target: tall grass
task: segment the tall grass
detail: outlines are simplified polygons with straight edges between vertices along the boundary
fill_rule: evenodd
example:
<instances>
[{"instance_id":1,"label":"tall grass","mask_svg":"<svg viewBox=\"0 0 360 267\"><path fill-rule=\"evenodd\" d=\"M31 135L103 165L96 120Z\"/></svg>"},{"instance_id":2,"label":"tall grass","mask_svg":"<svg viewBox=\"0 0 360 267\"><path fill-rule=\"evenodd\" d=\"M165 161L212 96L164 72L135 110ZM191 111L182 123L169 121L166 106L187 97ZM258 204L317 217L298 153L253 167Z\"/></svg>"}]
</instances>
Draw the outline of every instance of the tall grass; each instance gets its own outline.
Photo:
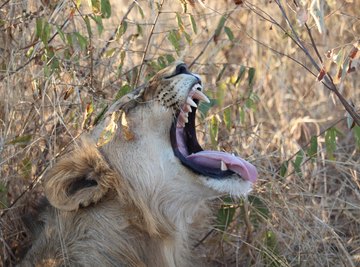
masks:
<instances>
[{"instance_id":1,"label":"tall grass","mask_svg":"<svg viewBox=\"0 0 360 267\"><path fill-rule=\"evenodd\" d=\"M355 113L359 111L360 94L359 85L359 38L360 34L359 1L177 1L109 1L93 1L93 7L86 1L11 1L0 2L0 159L1 169L0 188L2 261L4 265L13 265L26 245L27 237L20 224L19 215L41 195L41 176L80 134L91 129L108 105L115 99L143 82L174 59L182 59L203 79L207 95L212 99L211 105L201 105L197 128L204 147L237 153L258 167L260 178L251 196L245 200L223 199L216 219L218 224L194 248L206 260L219 266L360 266L360 162L359 158L360 130L338 98L344 98ZM314 15L316 2L322 3L319 19ZM314 66L306 52L310 54L323 73ZM339 94L330 89L334 85Z\"/></svg>"}]
</instances>

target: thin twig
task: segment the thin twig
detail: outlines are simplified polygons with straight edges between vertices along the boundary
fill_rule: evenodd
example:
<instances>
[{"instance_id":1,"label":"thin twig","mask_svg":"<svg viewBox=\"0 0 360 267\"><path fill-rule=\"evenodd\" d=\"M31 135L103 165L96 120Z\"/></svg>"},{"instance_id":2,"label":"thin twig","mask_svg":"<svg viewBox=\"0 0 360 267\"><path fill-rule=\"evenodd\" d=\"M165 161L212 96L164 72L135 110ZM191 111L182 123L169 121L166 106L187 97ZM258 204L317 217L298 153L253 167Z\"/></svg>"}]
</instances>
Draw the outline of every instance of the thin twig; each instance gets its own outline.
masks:
<instances>
[{"instance_id":1,"label":"thin twig","mask_svg":"<svg viewBox=\"0 0 360 267\"><path fill-rule=\"evenodd\" d=\"M214 32L208 40L203 48L202 48L200 52L189 65L189 68L191 68L204 53L207 48L211 42L213 40L216 33L216 31L214 31ZM235 8L228 13L225 18L225 22L237 8L236 6Z\"/></svg>"},{"instance_id":2,"label":"thin twig","mask_svg":"<svg viewBox=\"0 0 360 267\"><path fill-rule=\"evenodd\" d=\"M147 53L150 43L153 33L159 17L160 16L162 7L164 3L164 0L162 0L160 4L159 5L159 9L154 21L153 25L152 25L148 39L144 50L142 58L141 63L135 82L135 87L137 87L140 79L141 74Z\"/></svg>"},{"instance_id":3,"label":"thin twig","mask_svg":"<svg viewBox=\"0 0 360 267\"><path fill-rule=\"evenodd\" d=\"M305 65L301 62L289 55L279 51L260 41L256 39L250 35L249 36L248 32L245 32L246 35L251 39L257 43L265 47L273 52L282 56L284 56L290 59L296 63L298 64L305 69L315 77L317 77L317 75Z\"/></svg>"},{"instance_id":4,"label":"thin twig","mask_svg":"<svg viewBox=\"0 0 360 267\"><path fill-rule=\"evenodd\" d=\"M98 64L101 58L105 52L108 48L110 44L114 41L119 28L121 27L125 20L128 16L131 11L134 7L136 3L136 1L133 1L133 2L129 7L127 11L124 15L119 25L115 30L108 40L105 45L101 50L96 61L95 65L99 65Z\"/></svg>"},{"instance_id":5,"label":"thin twig","mask_svg":"<svg viewBox=\"0 0 360 267\"><path fill-rule=\"evenodd\" d=\"M359 114L356 113L354 109L347 101L341 93L340 93L335 85L332 80L331 76L327 73L321 82L330 90L335 93L346 110L353 119L356 124L360 126L360 118ZM322 71L321 70L320 66L319 66L306 48L300 39L298 35L288 17L281 3L281 0L275 0L275 1L279 8L283 16L291 30L294 37L302 50L311 62L318 72ZM316 47L315 43L312 44ZM316 48L313 49L317 50Z\"/></svg>"},{"instance_id":6,"label":"thin twig","mask_svg":"<svg viewBox=\"0 0 360 267\"><path fill-rule=\"evenodd\" d=\"M4 7L4 6L10 2L10 0L8 0L4 2L0 7L0 9Z\"/></svg>"},{"instance_id":7,"label":"thin twig","mask_svg":"<svg viewBox=\"0 0 360 267\"><path fill-rule=\"evenodd\" d=\"M346 119L344 118L340 118L327 127L321 131L320 132L320 133L314 136L317 138L322 135L328 130L336 125L340 122ZM311 140L304 145L296 152L286 160L288 162L293 159L296 155L302 151L303 151L310 145L311 141ZM275 173L278 173L280 171L281 167L280 165L275 171ZM303 166L308 160L309 159L311 159L311 157L310 157L302 163L301 166ZM294 170L293 172L287 175L288 176L289 176L296 172Z\"/></svg>"},{"instance_id":8,"label":"thin twig","mask_svg":"<svg viewBox=\"0 0 360 267\"><path fill-rule=\"evenodd\" d=\"M42 179L46 171L48 170L49 164L48 164L32 182L28 185L24 191L22 191L20 195L16 197L6 209L3 209L1 213L0 214L0 218L1 218L23 197L26 193L34 188ZM55 155L53 159L57 159L65 150L77 140L82 133L80 133L76 136L67 144Z\"/></svg>"},{"instance_id":9,"label":"thin twig","mask_svg":"<svg viewBox=\"0 0 360 267\"><path fill-rule=\"evenodd\" d=\"M313 47L316 53L318 58L319 58L320 62L323 63L322 57L321 56L318 50L312 35L311 30L308 26L306 22L305 25L305 26L307 30L309 36Z\"/></svg>"},{"instance_id":10,"label":"thin twig","mask_svg":"<svg viewBox=\"0 0 360 267\"><path fill-rule=\"evenodd\" d=\"M35 59L39 56L35 53L33 53L30 59L27 61L22 65L13 71L8 71L7 74L2 77L0 77L0 81L4 80L7 77L9 77L17 73L28 65ZM59 33L59 31L56 31L48 41L47 44L50 44L53 40ZM64 30L62 29L68 24L69 20L69 18L68 17L60 27L60 30ZM34 46L40 43L40 41L37 41L30 45L33 46ZM23 47L22 49L24 49Z\"/></svg>"}]
</instances>

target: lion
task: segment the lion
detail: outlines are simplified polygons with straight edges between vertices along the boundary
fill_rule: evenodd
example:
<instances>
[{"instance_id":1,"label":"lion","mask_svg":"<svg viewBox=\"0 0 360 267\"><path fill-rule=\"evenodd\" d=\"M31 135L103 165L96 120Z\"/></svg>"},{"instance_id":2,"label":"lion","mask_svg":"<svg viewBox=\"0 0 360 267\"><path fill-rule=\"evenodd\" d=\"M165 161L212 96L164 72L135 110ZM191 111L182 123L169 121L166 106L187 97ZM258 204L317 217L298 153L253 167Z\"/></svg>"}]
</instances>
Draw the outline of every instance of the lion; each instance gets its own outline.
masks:
<instances>
[{"instance_id":1,"label":"lion","mask_svg":"<svg viewBox=\"0 0 360 267\"><path fill-rule=\"evenodd\" d=\"M210 200L226 194L236 197L246 196L250 191L257 178L256 168L250 163L239 157L223 152L203 150L197 139L195 128L196 109L200 101L210 102L203 90L201 79L197 74L191 73L184 62L176 62L159 72L146 83L118 100L109 108L101 123L70 152L56 163L46 174L43 182L46 201L37 219L32 218L32 231L34 239L31 247L19 265L24 266L202 266L192 252L194 243L199 235L208 229L211 216Z\"/></svg>"}]
</instances>

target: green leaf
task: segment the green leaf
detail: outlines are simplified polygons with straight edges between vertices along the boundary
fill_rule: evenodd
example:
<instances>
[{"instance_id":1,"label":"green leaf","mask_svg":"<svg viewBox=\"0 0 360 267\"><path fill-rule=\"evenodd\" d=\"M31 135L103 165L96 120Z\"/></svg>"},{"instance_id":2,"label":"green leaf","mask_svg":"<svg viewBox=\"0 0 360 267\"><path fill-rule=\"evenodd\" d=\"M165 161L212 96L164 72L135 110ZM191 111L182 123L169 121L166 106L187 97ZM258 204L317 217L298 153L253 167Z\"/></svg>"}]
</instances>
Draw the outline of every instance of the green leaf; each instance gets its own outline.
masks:
<instances>
[{"instance_id":1,"label":"green leaf","mask_svg":"<svg viewBox=\"0 0 360 267\"><path fill-rule=\"evenodd\" d=\"M318 145L317 138L316 136L312 136L310 142L310 146L307 151L308 156L312 158L313 157L317 155L317 151Z\"/></svg>"},{"instance_id":2,"label":"green leaf","mask_svg":"<svg viewBox=\"0 0 360 267\"><path fill-rule=\"evenodd\" d=\"M246 67L242 65L241 65L237 79L235 83L235 85L239 83L244 76L246 71Z\"/></svg>"},{"instance_id":3,"label":"green leaf","mask_svg":"<svg viewBox=\"0 0 360 267\"><path fill-rule=\"evenodd\" d=\"M265 243L268 249L273 252L276 251L278 244L277 240L276 235L273 231L267 230L269 231L266 231L265 239Z\"/></svg>"},{"instance_id":4,"label":"green leaf","mask_svg":"<svg viewBox=\"0 0 360 267\"><path fill-rule=\"evenodd\" d=\"M51 25L46 21L40 18L36 19L35 33L38 38L42 41L45 46L47 46L50 35L51 29Z\"/></svg>"},{"instance_id":5,"label":"green leaf","mask_svg":"<svg viewBox=\"0 0 360 267\"><path fill-rule=\"evenodd\" d=\"M126 52L125 51L121 51L120 56L120 63L117 70L117 74L118 76L121 75L123 64L124 66L124 61L126 54Z\"/></svg>"},{"instance_id":6,"label":"green leaf","mask_svg":"<svg viewBox=\"0 0 360 267\"><path fill-rule=\"evenodd\" d=\"M234 35L230 28L226 26L225 25L224 30L230 41L233 41L234 39Z\"/></svg>"},{"instance_id":7,"label":"green leaf","mask_svg":"<svg viewBox=\"0 0 360 267\"><path fill-rule=\"evenodd\" d=\"M223 67L219 73L216 79L216 82L220 81L225 71L228 66L227 64L224 64Z\"/></svg>"},{"instance_id":8,"label":"green leaf","mask_svg":"<svg viewBox=\"0 0 360 267\"><path fill-rule=\"evenodd\" d=\"M30 58L32 55L34 50L34 46L31 46L26 53L26 57Z\"/></svg>"},{"instance_id":9,"label":"green leaf","mask_svg":"<svg viewBox=\"0 0 360 267\"><path fill-rule=\"evenodd\" d=\"M108 105L105 105L98 115L96 116L94 120L93 125L97 125L100 120L102 119L108 108Z\"/></svg>"},{"instance_id":10,"label":"green leaf","mask_svg":"<svg viewBox=\"0 0 360 267\"><path fill-rule=\"evenodd\" d=\"M115 54L116 50L116 48L110 48L112 49L108 49L104 54L105 59L106 58L110 58Z\"/></svg>"},{"instance_id":11,"label":"green leaf","mask_svg":"<svg viewBox=\"0 0 360 267\"><path fill-rule=\"evenodd\" d=\"M32 135L21 135L23 136L19 136L15 138L7 144L11 144L13 145L17 144L24 145L28 144L31 140L32 139Z\"/></svg>"},{"instance_id":12,"label":"green leaf","mask_svg":"<svg viewBox=\"0 0 360 267\"><path fill-rule=\"evenodd\" d=\"M217 120L216 115L212 115L210 122L210 136L212 145L215 146L217 145L218 135L218 118Z\"/></svg>"},{"instance_id":13,"label":"green leaf","mask_svg":"<svg viewBox=\"0 0 360 267\"><path fill-rule=\"evenodd\" d=\"M203 101L201 101L199 107L198 105L198 109L203 120L206 117L208 112L210 108L216 105L217 105L218 102L217 99L210 99L210 103L207 103Z\"/></svg>"},{"instance_id":14,"label":"green leaf","mask_svg":"<svg viewBox=\"0 0 360 267\"><path fill-rule=\"evenodd\" d=\"M301 166L303 161L304 155L304 153L301 149L297 154L295 160L292 162L296 173L299 175L302 175Z\"/></svg>"},{"instance_id":15,"label":"green leaf","mask_svg":"<svg viewBox=\"0 0 360 267\"><path fill-rule=\"evenodd\" d=\"M251 109L254 110L255 108L255 104L253 99L249 98L248 97L245 101L245 106L247 109Z\"/></svg>"},{"instance_id":16,"label":"green leaf","mask_svg":"<svg viewBox=\"0 0 360 267\"><path fill-rule=\"evenodd\" d=\"M111 14L111 5L109 0L101 0L101 11L102 17L108 19L106 18L110 18Z\"/></svg>"},{"instance_id":17,"label":"green leaf","mask_svg":"<svg viewBox=\"0 0 360 267\"><path fill-rule=\"evenodd\" d=\"M335 160L334 153L336 149L336 140L337 132L336 128L332 127L325 132L325 142L327 155L330 160Z\"/></svg>"},{"instance_id":18,"label":"green leaf","mask_svg":"<svg viewBox=\"0 0 360 267\"><path fill-rule=\"evenodd\" d=\"M3 209L8 207L8 202L9 204L8 197L8 191L5 184L3 183L5 182L0 181L0 209Z\"/></svg>"},{"instance_id":19,"label":"green leaf","mask_svg":"<svg viewBox=\"0 0 360 267\"><path fill-rule=\"evenodd\" d=\"M229 107L225 109L223 113L223 117L227 130L230 131L231 129L231 107Z\"/></svg>"},{"instance_id":20,"label":"green leaf","mask_svg":"<svg viewBox=\"0 0 360 267\"><path fill-rule=\"evenodd\" d=\"M167 38L173 46L174 47L177 54L178 55L179 55L180 45L179 39L179 35L177 31L173 30L172 29L169 33Z\"/></svg>"},{"instance_id":21,"label":"green leaf","mask_svg":"<svg viewBox=\"0 0 360 267\"><path fill-rule=\"evenodd\" d=\"M82 50L86 50L88 45L88 40L78 32L74 32L74 35L77 41L80 46L80 47Z\"/></svg>"},{"instance_id":22,"label":"green leaf","mask_svg":"<svg viewBox=\"0 0 360 267\"><path fill-rule=\"evenodd\" d=\"M217 26L216 31L215 29L214 39L217 40L224 26L226 21L226 17L224 16L222 16Z\"/></svg>"},{"instance_id":23,"label":"green leaf","mask_svg":"<svg viewBox=\"0 0 360 267\"><path fill-rule=\"evenodd\" d=\"M146 18L145 17L143 10L139 4L136 5L138 10L140 14L142 19Z\"/></svg>"},{"instance_id":24,"label":"green leaf","mask_svg":"<svg viewBox=\"0 0 360 267\"><path fill-rule=\"evenodd\" d=\"M87 31L89 38L93 37L92 36L92 31L90 23L89 16L85 16L84 19L86 25Z\"/></svg>"},{"instance_id":25,"label":"green leaf","mask_svg":"<svg viewBox=\"0 0 360 267\"><path fill-rule=\"evenodd\" d=\"M66 38L64 33L59 26L56 25L56 28L59 35L63 42L66 44Z\"/></svg>"},{"instance_id":26,"label":"green leaf","mask_svg":"<svg viewBox=\"0 0 360 267\"><path fill-rule=\"evenodd\" d=\"M67 44L71 47L73 47L73 34L71 33L67 34L66 35Z\"/></svg>"},{"instance_id":27,"label":"green leaf","mask_svg":"<svg viewBox=\"0 0 360 267\"><path fill-rule=\"evenodd\" d=\"M217 88L216 95L218 102L219 106L223 106L223 103L225 99L226 91L228 90L228 86L227 83L223 82L221 82L218 86Z\"/></svg>"},{"instance_id":28,"label":"green leaf","mask_svg":"<svg viewBox=\"0 0 360 267\"><path fill-rule=\"evenodd\" d=\"M285 177L286 174L288 169L288 161L286 161L282 163L280 169L280 173L279 173L281 177Z\"/></svg>"},{"instance_id":29,"label":"green leaf","mask_svg":"<svg viewBox=\"0 0 360 267\"><path fill-rule=\"evenodd\" d=\"M41 38L42 34L43 26L43 19L41 18L36 18L35 33L35 35L39 38Z\"/></svg>"},{"instance_id":30,"label":"green leaf","mask_svg":"<svg viewBox=\"0 0 360 267\"><path fill-rule=\"evenodd\" d=\"M92 10L95 14L97 14L101 13L101 1L99 0L91 0L91 4Z\"/></svg>"},{"instance_id":31,"label":"green leaf","mask_svg":"<svg viewBox=\"0 0 360 267\"><path fill-rule=\"evenodd\" d=\"M184 31L185 27L184 29L184 25L183 23L180 15L178 15L180 14L176 12L176 17L178 26L181 31Z\"/></svg>"},{"instance_id":32,"label":"green leaf","mask_svg":"<svg viewBox=\"0 0 360 267\"><path fill-rule=\"evenodd\" d=\"M126 84L122 86L117 93L115 97L115 100L121 99L120 98L128 93L132 90L132 87L130 85Z\"/></svg>"},{"instance_id":33,"label":"green leaf","mask_svg":"<svg viewBox=\"0 0 360 267\"><path fill-rule=\"evenodd\" d=\"M217 228L222 231L225 231L233 220L235 212L236 209L234 205L232 205L224 204L219 210L217 216L217 223L216 228Z\"/></svg>"},{"instance_id":34,"label":"green leaf","mask_svg":"<svg viewBox=\"0 0 360 267\"><path fill-rule=\"evenodd\" d=\"M352 129L354 136L354 137L356 144L357 147L360 151L360 126L356 125L352 128Z\"/></svg>"},{"instance_id":35,"label":"green leaf","mask_svg":"<svg viewBox=\"0 0 360 267\"><path fill-rule=\"evenodd\" d=\"M160 68L158 69L160 70L164 68L168 65L166 60L164 56L160 56L157 60L157 62Z\"/></svg>"},{"instance_id":36,"label":"green leaf","mask_svg":"<svg viewBox=\"0 0 360 267\"><path fill-rule=\"evenodd\" d=\"M138 24L136 25L137 29L137 33L139 36L143 36L143 30L141 26L141 25Z\"/></svg>"},{"instance_id":37,"label":"green leaf","mask_svg":"<svg viewBox=\"0 0 360 267\"><path fill-rule=\"evenodd\" d=\"M99 16L90 15L90 18L93 19L97 26L97 28L99 35L101 35L104 29L103 22L102 23L102 18L103 17Z\"/></svg>"},{"instance_id":38,"label":"green leaf","mask_svg":"<svg viewBox=\"0 0 360 267\"><path fill-rule=\"evenodd\" d=\"M250 67L248 71L248 84L250 88L252 88L254 83L255 72L256 72L255 68L251 67Z\"/></svg>"},{"instance_id":39,"label":"green leaf","mask_svg":"<svg viewBox=\"0 0 360 267\"><path fill-rule=\"evenodd\" d=\"M263 219L268 219L270 216L270 212L266 205L260 198L256 196L250 195L249 197L248 195L248 200L252 209L256 212L256 216L257 215Z\"/></svg>"},{"instance_id":40,"label":"green leaf","mask_svg":"<svg viewBox=\"0 0 360 267\"><path fill-rule=\"evenodd\" d=\"M239 111L240 123L243 124L244 124L245 120L245 112L244 108L240 107L239 106Z\"/></svg>"},{"instance_id":41,"label":"green leaf","mask_svg":"<svg viewBox=\"0 0 360 267\"><path fill-rule=\"evenodd\" d=\"M189 17L191 24L192 30L194 34L197 34L197 27L194 17L190 14L189 13Z\"/></svg>"},{"instance_id":42,"label":"green leaf","mask_svg":"<svg viewBox=\"0 0 360 267\"><path fill-rule=\"evenodd\" d=\"M81 1L83 0L76 0L75 3L77 8L80 8L81 4Z\"/></svg>"},{"instance_id":43,"label":"green leaf","mask_svg":"<svg viewBox=\"0 0 360 267\"><path fill-rule=\"evenodd\" d=\"M21 170L21 174L24 178L29 179L31 178L32 174L32 162L30 158L28 157L26 157L22 160L20 170Z\"/></svg>"},{"instance_id":44,"label":"green leaf","mask_svg":"<svg viewBox=\"0 0 360 267\"><path fill-rule=\"evenodd\" d=\"M192 42L191 36L185 31L183 33L189 45L191 46Z\"/></svg>"},{"instance_id":45,"label":"green leaf","mask_svg":"<svg viewBox=\"0 0 360 267\"><path fill-rule=\"evenodd\" d=\"M175 61L175 58L170 54L169 54L165 55L165 56L169 64Z\"/></svg>"},{"instance_id":46,"label":"green leaf","mask_svg":"<svg viewBox=\"0 0 360 267\"><path fill-rule=\"evenodd\" d=\"M126 21L123 21L120 26L121 27L118 27L116 34L116 40L119 40L123 34L127 31L127 28L128 26Z\"/></svg>"}]
</instances>

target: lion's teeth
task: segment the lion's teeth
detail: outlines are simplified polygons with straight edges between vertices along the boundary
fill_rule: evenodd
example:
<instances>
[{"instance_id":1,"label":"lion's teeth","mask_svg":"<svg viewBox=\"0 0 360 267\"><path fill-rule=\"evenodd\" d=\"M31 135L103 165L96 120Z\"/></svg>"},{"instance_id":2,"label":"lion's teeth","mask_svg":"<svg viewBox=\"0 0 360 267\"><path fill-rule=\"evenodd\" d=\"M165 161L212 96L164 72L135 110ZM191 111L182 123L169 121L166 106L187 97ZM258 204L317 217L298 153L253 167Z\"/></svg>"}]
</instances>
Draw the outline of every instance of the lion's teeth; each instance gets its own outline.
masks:
<instances>
[{"instance_id":1,"label":"lion's teeth","mask_svg":"<svg viewBox=\"0 0 360 267\"><path fill-rule=\"evenodd\" d=\"M228 170L227 166L226 165L222 160L221 163L221 170L224 171Z\"/></svg>"},{"instance_id":2,"label":"lion's teeth","mask_svg":"<svg viewBox=\"0 0 360 267\"><path fill-rule=\"evenodd\" d=\"M186 103L193 107L197 107L196 103L189 97L187 97Z\"/></svg>"},{"instance_id":3,"label":"lion's teeth","mask_svg":"<svg viewBox=\"0 0 360 267\"><path fill-rule=\"evenodd\" d=\"M180 128L184 128L185 127L185 123L183 122L178 121L177 123L177 127Z\"/></svg>"},{"instance_id":4,"label":"lion's teeth","mask_svg":"<svg viewBox=\"0 0 360 267\"><path fill-rule=\"evenodd\" d=\"M210 103L210 101L206 95L200 91L198 90L196 90L193 95L193 99L196 99L204 101L208 103Z\"/></svg>"},{"instance_id":5,"label":"lion's teeth","mask_svg":"<svg viewBox=\"0 0 360 267\"><path fill-rule=\"evenodd\" d=\"M183 110L185 113L192 112L191 106L187 104L185 104L183 108Z\"/></svg>"},{"instance_id":6,"label":"lion's teeth","mask_svg":"<svg viewBox=\"0 0 360 267\"><path fill-rule=\"evenodd\" d=\"M180 116L181 122L185 122L186 124L188 121L188 114L186 113L181 112L179 116Z\"/></svg>"}]
</instances>

